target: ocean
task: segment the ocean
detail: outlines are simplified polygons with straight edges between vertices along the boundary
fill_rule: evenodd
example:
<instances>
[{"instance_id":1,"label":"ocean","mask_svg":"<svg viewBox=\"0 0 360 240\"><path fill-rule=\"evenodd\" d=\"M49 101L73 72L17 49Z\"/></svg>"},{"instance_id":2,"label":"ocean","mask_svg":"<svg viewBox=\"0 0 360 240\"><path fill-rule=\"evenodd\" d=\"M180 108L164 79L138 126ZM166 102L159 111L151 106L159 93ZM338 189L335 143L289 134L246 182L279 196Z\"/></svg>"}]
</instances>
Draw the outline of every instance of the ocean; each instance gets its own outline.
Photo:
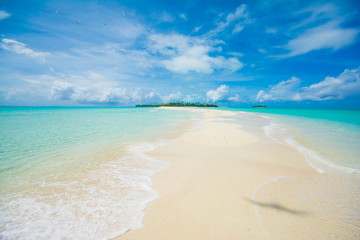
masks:
<instances>
[{"instance_id":1,"label":"ocean","mask_svg":"<svg viewBox=\"0 0 360 240\"><path fill-rule=\"evenodd\" d=\"M235 120L249 130L281 144L294 148L303 154L309 166L314 169L316 174L289 176L278 176L265 182L257 187L253 197L254 201L266 202L274 206L282 206L287 209L282 203L290 204L291 208L300 210L285 214L275 214L265 208L261 208L257 205L256 210L259 220L271 239L297 239L296 236L309 236L309 239L358 239L360 232L360 127L360 110L305 109L227 109L222 109L242 112ZM293 229L289 236L284 236L284 229ZM328 231L321 230L325 225Z\"/></svg>"},{"instance_id":2,"label":"ocean","mask_svg":"<svg viewBox=\"0 0 360 240\"><path fill-rule=\"evenodd\" d=\"M152 187L151 177L155 172L166 168L168 164L146 156L144 152L169 143L182 133L195 128L201 124L199 115L189 111L177 111L154 108L94 108L60 107L0 107L0 239L109 239L125 233L130 230L142 227L142 222L147 204L157 198L157 193ZM265 210L258 208L259 219L272 236L281 236L281 228L294 227L299 231L308 231L310 236L318 236L318 239L357 239L351 234L360 230L360 149L360 110L276 109L218 108L221 110L227 110L239 112L232 120L242 125L244 130L260 134L269 140L290 146L303 153L309 165L317 174L309 176L279 176L260 185L254 192L254 200L261 199L277 205L282 198L291 196L291 202L295 208L302 209L307 207L318 211L307 210L303 216L278 214L276 225L266 219L275 219ZM328 224L330 229L338 229L339 235L328 236L326 232L316 232L319 224ZM269 193L279 192L275 197ZM280 235L273 235L276 230Z\"/></svg>"},{"instance_id":3,"label":"ocean","mask_svg":"<svg viewBox=\"0 0 360 240\"><path fill-rule=\"evenodd\" d=\"M109 239L142 226L143 211L147 204L157 198L157 192L152 189L151 174L167 167L166 163L158 161L147 156L143 152L168 143L182 132L192 127L196 116L191 112L149 108L87 108L65 107L0 107L0 239Z\"/></svg>"},{"instance_id":4,"label":"ocean","mask_svg":"<svg viewBox=\"0 0 360 240\"><path fill-rule=\"evenodd\" d=\"M360 173L360 110L345 110L323 109L274 109L268 108L264 109L254 108L256 109L231 108L230 111L240 111L249 113L253 113L268 119L267 123L263 128L266 134L273 139L282 143L292 145L310 157L317 159L311 164L320 172L342 170L356 173Z\"/></svg>"}]
</instances>

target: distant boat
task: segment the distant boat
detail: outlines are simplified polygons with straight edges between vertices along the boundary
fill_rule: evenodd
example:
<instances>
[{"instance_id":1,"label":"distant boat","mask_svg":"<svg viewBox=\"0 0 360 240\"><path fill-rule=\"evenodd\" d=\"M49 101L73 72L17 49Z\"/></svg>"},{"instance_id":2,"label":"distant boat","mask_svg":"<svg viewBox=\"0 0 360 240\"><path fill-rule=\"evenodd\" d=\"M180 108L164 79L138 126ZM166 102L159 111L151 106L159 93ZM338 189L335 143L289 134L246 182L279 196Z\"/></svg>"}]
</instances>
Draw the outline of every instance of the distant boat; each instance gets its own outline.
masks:
<instances>
[{"instance_id":1,"label":"distant boat","mask_svg":"<svg viewBox=\"0 0 360 240\"><path fill-rule=\"evenodd\" d=\"M258 106L253 106L253 108L269 108L267 106L257 105Z\"/></svg>"}]
</instances>

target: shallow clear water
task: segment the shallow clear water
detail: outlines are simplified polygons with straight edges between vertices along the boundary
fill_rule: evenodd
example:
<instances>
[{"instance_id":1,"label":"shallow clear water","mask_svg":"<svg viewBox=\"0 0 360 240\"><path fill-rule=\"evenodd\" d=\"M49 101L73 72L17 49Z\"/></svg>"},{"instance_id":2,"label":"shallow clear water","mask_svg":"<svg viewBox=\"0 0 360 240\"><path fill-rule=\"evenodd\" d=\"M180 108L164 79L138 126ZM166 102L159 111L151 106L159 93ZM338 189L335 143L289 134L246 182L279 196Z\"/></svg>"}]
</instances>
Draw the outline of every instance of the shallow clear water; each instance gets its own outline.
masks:
<instances>
[{"instance_id":1,"label":"shallow clear water","mask_svg":"<svg viewBox=\"0 0 360 240\"><path fill-rule=\"evenodd\" d=\"M269 139L294 148L303 153L309 165L318 171L302 175L278 176L259 185L254 192L254 201L276 207L277 211L272 208L265 208L257 204L256 211L260 222L270 239L303 239L303 235L310 239L359 239L360 233L360 207L359 203L360 193L360 111L354 110L273 109L226 109L230 110L247 112L239 116L238 122L244 126L244 130L248 129L252 132L264 135L265 139Z\"/></svg>"},{"instance_id":2,"label":"shallow clear water","mask_svg":"<svg viewBox=\"0 0 360 240\"><path fill-rule=\"evenodd\" d=\"M168 165L146 156L143 152L169 142L169 134L177 135L197 116L189 111L176 111L152 108L104 108L0 107L0 239L109 239L124 233L129 230L141 227L146 205L157 197L157 193L151 188L151 175L156 171L163 169ZM244 130L263 132L272 139L296 148L308 156L308 163L322 173L315 176L281 176L262 185L257 189L256 200L281 203L284 196L292 195L292 201L286 200L295 209L302 209L308 213L306 221L295 216L277 214L279 226L298 226L299 231L316 231L316 224L325 224L338 229L345 239L356 239L356 233L360 228L360 211L358 200L360 193L359 165L360 153L360 111L354 110L258 109L232 109L223 110L244 111L254 114L241 117ZM274 213L260 210L264 225L268 216ZM270 222L269 232L273 233L277 228ZM278 189L278 195L274 196L272 188ZM322 238L327 233L317 233ZM350 225L347 231L342 230Z\"/></svg>"},{"instance_id":3,"label":"shallow clear water","mask_svg":"<svg viewBox=\"0 0 360 240\"><path fill-rule=\"evenodd\" d=\"M0 107L0 239L108 239L119 235L130 229L141 227L146 204L155 199L158 195L151 187L151 176L154 172L165 168L166 164L150 158L143 153L169 141L169 134L178 134L194 116L192 112L149 108L69 108L47 107Z\"/></svg>"},{"instance_id":4,"label":"shallow clear water","mask_svg":"<svg viewBox=\"0 0 360 240\"><path fill-rule=\"evenodd\" d=\"M232 111L243 111L258 114L269 119L270 123L264 127L267 134L281 142L285 142L292 145L316 158L313 167L318 167L318 170L329 171L335 169L360 173L360 110L338 110L316 109L236 109L231 108Z\"/></svg>"}]
</instances>

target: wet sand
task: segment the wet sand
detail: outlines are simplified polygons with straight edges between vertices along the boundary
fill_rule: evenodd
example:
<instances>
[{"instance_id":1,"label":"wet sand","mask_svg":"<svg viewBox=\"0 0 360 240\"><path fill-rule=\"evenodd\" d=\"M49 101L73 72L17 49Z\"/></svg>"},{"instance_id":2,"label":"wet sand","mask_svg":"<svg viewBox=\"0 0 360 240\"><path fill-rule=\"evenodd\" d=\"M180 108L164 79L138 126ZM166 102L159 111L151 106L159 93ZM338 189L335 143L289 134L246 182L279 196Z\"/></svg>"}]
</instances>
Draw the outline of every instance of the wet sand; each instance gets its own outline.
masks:
<instances>
[{"instance_id":1,"label":"wet sand","mask_svg":"<svg viewBox=\"0 0 360 240\"><path fill-rule=\"evenodd\" d=\"M144 224L143 228L131 230L116 239L152 239L156 240L189 239L314 239L319 236L316 232L309 237L309 231L299 231L297 224L288 224L283 227L284 222L308 222L314 221L314 228L321 228L320 233L331 233L352 238L355 232L345 231L348 235L342 235L345 230L333 228L322 221L317 221L313 206L294 201L293 185L285 184L290 179L298 178L313 179L320 175L315 169L310 167L303 154L295 149L249 132L238 124L232 123L226 120L237 113L224 111L190 108L186 110L203 112L203 125L200 129L186 133L173 143L156 149L146 154L152 157L169 163L170 167L153 175L153 187L159 194L159 198L149 204L145 211ZM285 182L280 188L278 182ZM311 185L311 180L305 184Z\"/></svg>"}]
</instances>

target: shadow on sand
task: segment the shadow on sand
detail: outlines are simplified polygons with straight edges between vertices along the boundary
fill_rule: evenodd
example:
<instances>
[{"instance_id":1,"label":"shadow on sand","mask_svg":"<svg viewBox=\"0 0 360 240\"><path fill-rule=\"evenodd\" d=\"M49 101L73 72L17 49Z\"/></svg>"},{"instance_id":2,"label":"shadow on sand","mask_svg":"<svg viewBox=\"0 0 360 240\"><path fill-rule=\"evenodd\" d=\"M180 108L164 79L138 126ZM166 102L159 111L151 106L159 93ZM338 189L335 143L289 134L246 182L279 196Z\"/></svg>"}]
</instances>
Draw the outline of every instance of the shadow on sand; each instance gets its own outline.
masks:
<instances>
[{"instance_id":1,"label":"shadow on sand","mask_svg":"<svg viewBox=\"0 0 360 240\"><path fill-rule=\"evenodd\" d=\"M307 215L310 214L306 211L298 210L294 210L281 205L277 203L268 203L251 200L251 199L244 197L243 199L258 206L268 208L272 208L272 209L288 213L296 215Z\"/></svg>"}]
</instances>

